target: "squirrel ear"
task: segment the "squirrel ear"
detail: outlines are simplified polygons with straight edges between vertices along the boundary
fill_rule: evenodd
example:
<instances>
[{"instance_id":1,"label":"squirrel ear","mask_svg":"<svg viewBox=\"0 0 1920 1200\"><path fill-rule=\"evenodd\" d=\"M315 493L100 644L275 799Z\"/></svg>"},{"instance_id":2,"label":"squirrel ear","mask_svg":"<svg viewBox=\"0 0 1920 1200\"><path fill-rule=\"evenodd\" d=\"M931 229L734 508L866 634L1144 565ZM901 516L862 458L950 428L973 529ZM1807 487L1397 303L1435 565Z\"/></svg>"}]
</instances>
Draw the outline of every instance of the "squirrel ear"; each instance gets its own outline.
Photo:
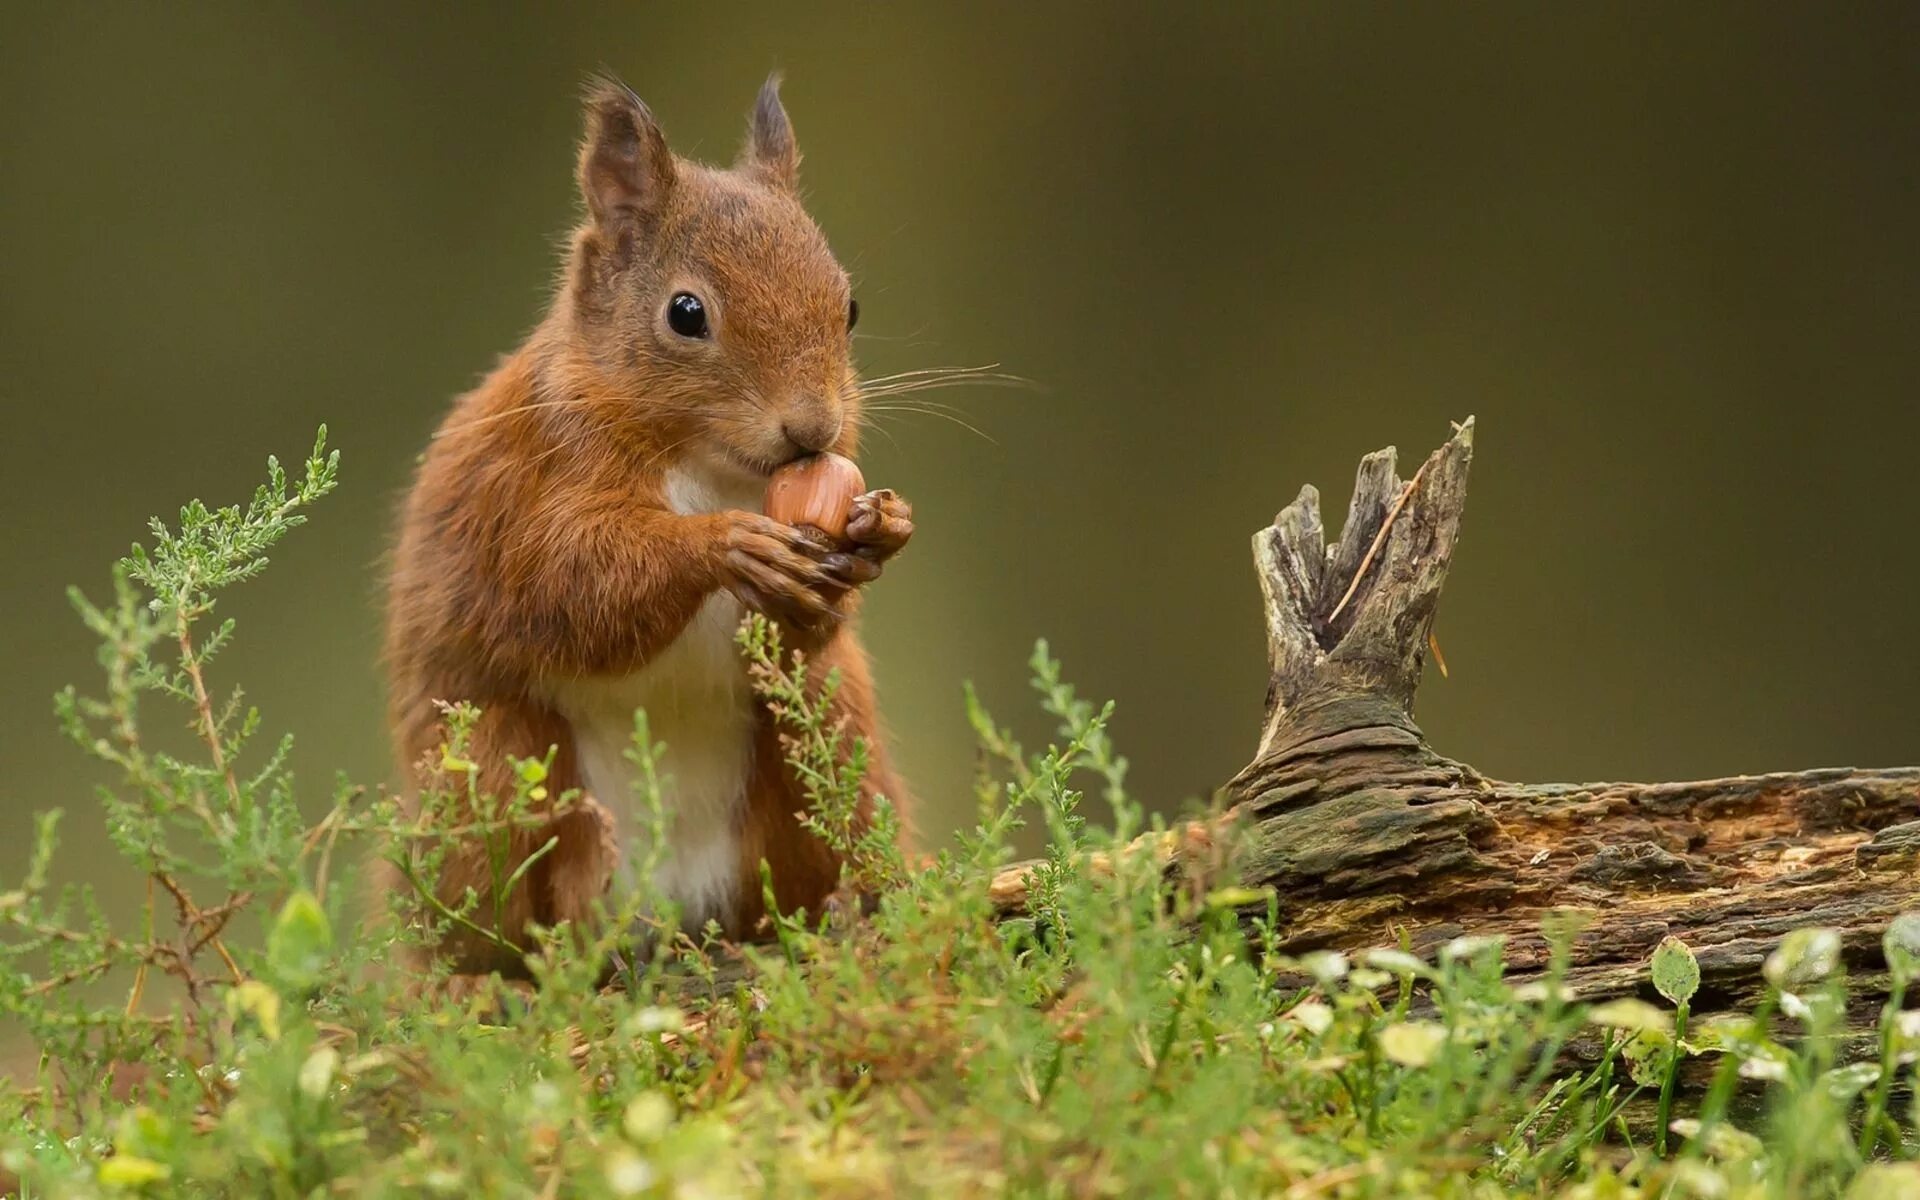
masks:
<instances>
[{"instance_id":1,"label":"squirrel ear","mask_svg":"<svg viewBox=\"0 0 1920 1200\"><path fill-rule=\"evenodd\" d=\"M781 76L775 71L768 78L760 90L750 117L748 140L738 162L741 167L784 189L791 190L797 185L800 158L792 126L779 95Z\"/></svg>"},{"instance_id":2,"label":"squirrel ear","mask_svg":"<svg viewBox=\"0 0 1920 1200\"><path fill-rule=\"evenodd\" d=\"M604 225L625 217L648 217L658 212L676 180L673 158L649 109L630 88L612 76L597 76L589 82L585 97L585 133L578 168L581 191L595 223Z\"/></svg>"}]
</instances>

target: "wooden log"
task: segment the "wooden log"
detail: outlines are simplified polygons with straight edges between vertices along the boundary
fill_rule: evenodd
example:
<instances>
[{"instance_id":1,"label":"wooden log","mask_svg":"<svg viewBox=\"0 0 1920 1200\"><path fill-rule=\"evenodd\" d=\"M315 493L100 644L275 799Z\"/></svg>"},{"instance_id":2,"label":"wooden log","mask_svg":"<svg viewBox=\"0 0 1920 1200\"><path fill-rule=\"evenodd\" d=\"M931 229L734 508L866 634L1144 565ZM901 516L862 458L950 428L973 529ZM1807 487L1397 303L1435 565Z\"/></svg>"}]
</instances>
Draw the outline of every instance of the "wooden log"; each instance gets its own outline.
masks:
<instances>
[{"instance_id":1,"label":"wooden log","mask_svg":"<svg viewBox=\"0 0 1920 1200\"><path fill-rule=\"evenodd\" d=\"M1316 491L1309 486L1252 540L1264 600L1270 661L1265 717L1254 758L1224 789L1250 846L1244 881L1277 890L1286 952L1395 944L1404 933L1423 956L1462 933L1504 935L1510 974L1524 981L1547 965L1543 920L1551 910L1579 910L1587 924L1575 943L1570 982L1584 998L1650 993L1645 964L1660 938L1675 933L1696 950L1703 977L1695 1011L1750 1008L1763 986L1759 966L1785 932L1800 926L1827 925L1841 934L1857 1017L1866 1021L1885 999L1881 933L1896 913L1920 905L1920 768L1816 770L1683 783L1526 785L1495 781L1431 749L1412 714L1439 597L1459 536L1475 429L1470 418L1403 483L1391 448L1363 458L1341 538L1327 546ZM1016 907L1023 897L1024 867L1012 867L995 880L996 899ZM1142 849L1179 861L1179 847L1165 842Z\"/></svg>"}]
</instances>

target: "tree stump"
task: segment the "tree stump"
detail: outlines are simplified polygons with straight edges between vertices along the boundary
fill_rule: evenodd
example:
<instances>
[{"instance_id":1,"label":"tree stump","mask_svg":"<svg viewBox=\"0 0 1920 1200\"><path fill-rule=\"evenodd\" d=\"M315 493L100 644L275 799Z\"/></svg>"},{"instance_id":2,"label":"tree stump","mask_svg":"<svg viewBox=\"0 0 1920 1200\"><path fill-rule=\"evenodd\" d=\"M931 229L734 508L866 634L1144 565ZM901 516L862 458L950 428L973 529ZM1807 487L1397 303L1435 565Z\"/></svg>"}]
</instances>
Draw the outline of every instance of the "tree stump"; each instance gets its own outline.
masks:
<instances>
[{"instance_id":1,"label":"tree stump","mask_svg":"<svg viewBox=\"0 0 1920 1200\"><path fill-rule=\"evenodd\" d=\"M1842 937L1855 1019L1869 1025L1887 991L1880 939L1893 916L1920 903L1920 768L1826 769L1681 783L1516 784L1496 781L1431 749L1412 715L1442 585L1458 541L1473 446L1470 418L1403 483L1391 447L1363 458L1340 539L1326 545L1316 490L1309 486L1252 540L1265 606L1270 662L1265 719L1254 758L1224 789L1252 847L1243 880L1277 891L1285 953L1394 945L1404 933L1423 957L1461 933L1504 935L1510 978L1535 978L1548 964L1542 921L1551 910L1579 910L1587 921L1574 943L1569 983L1585 999L1652 992L1645 969L1652 949L1668 933L1682 938L1698 955L1702 979L1695 1012L1750 1008L1763 987L1760 965L1785 932L1802 926L1832 926ZM1024 868L1014 866L996 879L996 898L1015 906L1024 891Z\"/></svg>"}]
</instances>

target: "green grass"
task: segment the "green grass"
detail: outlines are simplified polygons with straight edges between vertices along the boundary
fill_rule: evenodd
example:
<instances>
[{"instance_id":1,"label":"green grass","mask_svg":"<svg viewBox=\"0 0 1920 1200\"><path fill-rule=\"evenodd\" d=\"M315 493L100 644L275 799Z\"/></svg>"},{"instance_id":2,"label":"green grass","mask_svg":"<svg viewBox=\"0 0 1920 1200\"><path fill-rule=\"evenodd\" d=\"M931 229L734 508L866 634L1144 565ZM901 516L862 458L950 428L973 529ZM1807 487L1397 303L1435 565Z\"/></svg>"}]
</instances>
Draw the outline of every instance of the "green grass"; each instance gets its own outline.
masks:
<instances>
[{"instance_id":1,"label":"green grass","mask_svg":"<svg viewBox=\"0 0 1920 1200\"><path fill-rule=\"evenodd\" d=\"M1900 1004L1920 947L1920 919L1903 918L1887 936L1896 994L1883 1014L1876 1062L1835 1061L1845 984L1830 933L1797 932L1769 959L1763 1011L1731 1018L1690 1012L1699 972L1687 947L1667 942L1648 967L1670 1009L1627 1000L1589 1007L1559 983L1578 916L1556 917L1548 978L1517 988L1503 978L1499 942L1466 936L1429 963L1394 948L1292 959L1270 950L1286 922L1283 900L1235 885L1230 843L1219 862L1168 877L1158 856L1125 849L1156 826L1129 797L1102 709L1077 698L1042 644L1033 660L1036 694L1059 731L1046 749L1028 754L968 695L980 747L976 827L922 863L894 851L889 813L866 835L850 819L865 750L823 719L823 690L757 621L741 633L756 685L778 713L812 804L812 830L851 854L847 889L875 899L779 921L763 944L725 947L642 894L590 931L550 930L530 955L538 993L454 993L389 970L401 953L520 884L504 861L484 896L428 907L439 829L492 838L549 802L544 761L520 762L515 796L479 797L465 740L474 712L456 707L427 822L343 780L322 802L296 794L282 742L260 743L261 718L209 678L233 628L213 621L216 593L262 570L265 552L333 485L336 462L317 446L298 481L278 469L250 505L213 511L194 504L115 569L110 603L75 602L102 645L98 694L64 693L58 719L79 748L115 770L100 806L115 851L152 884L139 918L117 928L82 891L49 886L57 823L49 816L26 864L0 875L0 1010L35 1040L38 1069L0 1088L0 1160L30 1196L712 1196L759 1195L1862 1197L1920 1196L1909 1088L1920 1028ZM986 886L1026 823L1048 834L1022 915L997 914ZM348 867L380 853L418 885L389 919L362 920ZM638 717L636 809L664 823L659 754ZM1703 1097L1673 1087L1681 1060L1715 1059L1715 1081ZM194 753L155 749L145 730L185 716ZM1742 1086L1764 1088L1758 1109L1733 1104ZM1601 1048L1576 1066L1574 1041Z\"/></svg>"}]
</instances>

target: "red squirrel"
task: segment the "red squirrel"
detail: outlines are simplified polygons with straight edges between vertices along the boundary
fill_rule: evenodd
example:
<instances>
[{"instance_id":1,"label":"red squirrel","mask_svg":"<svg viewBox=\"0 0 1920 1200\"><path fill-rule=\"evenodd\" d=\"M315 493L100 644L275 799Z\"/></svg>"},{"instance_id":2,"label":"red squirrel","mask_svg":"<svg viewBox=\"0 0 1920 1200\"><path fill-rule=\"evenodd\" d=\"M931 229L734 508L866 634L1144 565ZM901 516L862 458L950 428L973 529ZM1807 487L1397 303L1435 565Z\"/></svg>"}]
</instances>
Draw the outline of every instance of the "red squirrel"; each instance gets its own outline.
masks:
<instances>
[{"instance_id":1,"label":"red squirrel","mask_svg":"<svg viewBox=\"0 0 1920 1200\"><path fill-rule=\"evenodd\" d=\"M513 793L508 756L542 756L557 747L548 795L578 787L613 816L613 838L591 810L555 808L548 823L513 835L507 871L556 838L495 913L489 900L471 917L521 947L530 923L583 922L597 899L619 891L637 830L627 758L636 708L644 708L664 754L668 839L654 883L683 908L683 928L716 921L729 937L748 937L765 915L759 864L768 863L778 907L816 909L838 884L841 862L797 817L807 804L783 757L770 716L754 695L734 635L745 611L765 613L820 672L839 670L838 716L873 748L865 787L899 805L904 798L881 747L868 662L853 627L860 591L913 533L910 505L887 489L859 495L843 538L831 546L762 514L762 494L777 467L818 452L856 454L861 394L848 343L858 312L846 273L797 196L798 149L773 76L759 93L740 158L725 170L674 156L646 105L621 82L599 78L588 87L577 178L587 214L572 235L559 285L543 322L475 389L457 400L430 445L405 502L391 569L386 637L391 719L398 757L414 788L444 738L440 701L470 701L482 710L470 747L483 791ZM459 972L525 974L520 958L490 939L454 929L439 948ZM483 844L455 841L439 876L440 899L452 904L470 887L484 899L493 868Z\"/></svg>"}]
</instances>

